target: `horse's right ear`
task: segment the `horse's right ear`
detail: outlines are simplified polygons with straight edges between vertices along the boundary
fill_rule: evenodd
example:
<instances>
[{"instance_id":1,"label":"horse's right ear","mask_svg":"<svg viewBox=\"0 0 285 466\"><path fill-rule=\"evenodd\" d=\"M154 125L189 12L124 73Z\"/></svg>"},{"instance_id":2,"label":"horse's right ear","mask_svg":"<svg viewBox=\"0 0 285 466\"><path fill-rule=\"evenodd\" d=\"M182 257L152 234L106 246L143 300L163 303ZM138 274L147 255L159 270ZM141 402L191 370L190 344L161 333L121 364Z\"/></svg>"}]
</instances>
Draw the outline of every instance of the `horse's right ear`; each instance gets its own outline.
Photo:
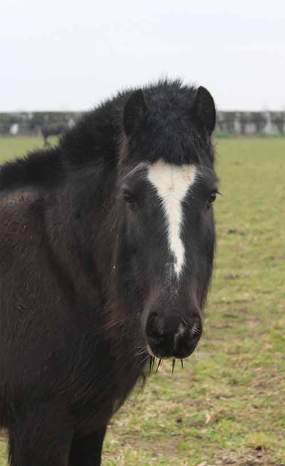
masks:
<instances>
[{"instance_id":1,"label":"horse's right ear","mask_svg":"<svg viewBox=\"0 0 285 466\"><path fill-rule=\"evenodd\" d=\"M139 126L142 122L146 116L148 109L144 96L143 91L140 89L131 94L125 106L123 120L124 128L126 136L130 137L133 133Z\"/></svg>"}]
</instances>

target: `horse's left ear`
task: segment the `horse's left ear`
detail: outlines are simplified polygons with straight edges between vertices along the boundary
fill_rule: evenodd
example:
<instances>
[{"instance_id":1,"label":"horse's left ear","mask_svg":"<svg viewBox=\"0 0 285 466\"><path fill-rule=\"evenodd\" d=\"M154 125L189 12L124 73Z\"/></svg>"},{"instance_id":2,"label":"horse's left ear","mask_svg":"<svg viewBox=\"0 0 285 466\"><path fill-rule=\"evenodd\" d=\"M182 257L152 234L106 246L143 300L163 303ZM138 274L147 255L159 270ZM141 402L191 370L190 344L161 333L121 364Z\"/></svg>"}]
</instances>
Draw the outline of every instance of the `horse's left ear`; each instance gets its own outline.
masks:
<instances>
[{"instance_id":1,"label":"horse's left ear","mask_svg":"<svg viewBox=\"0 0 285 466\"><path fill-rule=\"evenodd\" d=\"M216 113L215 104L212 96L209 91L205 87L200 86L197 91L197 92L193 107L193 112L194 116L198 119L199 123L202 124L209 134L211 135L215 127L216 121Z\"/></svg>"},{"instance_id":2,"label":"horse's left ear","mask_svg":"<svg viewBox=\"0 0 285 466\"><path fill-rule=\"evenodd\" d=\"M140 89L131 94L125 106L123 120L124 128L125 132L128 137L137 129L142 122L146 115L148 110L147 104L146 104L143 91Z\"/></svg>"}]
</instances>

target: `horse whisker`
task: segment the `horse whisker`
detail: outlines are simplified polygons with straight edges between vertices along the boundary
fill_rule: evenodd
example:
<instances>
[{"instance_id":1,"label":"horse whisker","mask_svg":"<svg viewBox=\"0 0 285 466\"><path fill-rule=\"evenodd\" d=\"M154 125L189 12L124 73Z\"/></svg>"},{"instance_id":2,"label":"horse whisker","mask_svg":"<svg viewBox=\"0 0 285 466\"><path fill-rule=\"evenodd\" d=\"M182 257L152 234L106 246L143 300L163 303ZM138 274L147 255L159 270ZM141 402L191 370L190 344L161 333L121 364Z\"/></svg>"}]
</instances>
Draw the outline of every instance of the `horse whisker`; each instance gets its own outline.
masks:
<instances>
[{"instance_id":1,"label":"horse whisker","mask_svg":"<svg viewBox=\"0 0 285 466\"><path fill-rule=\"evenodd\" d=\"M161 364L162 360L163 359L159 359L158 365L157 366L156 373L157 373Z\"/></svg>"},{"instance_id":2,"label":"horse whisker","mask_svg":"<svg viewBox=\"0 0 285 466\"><path fill-rule=\"evenodd\" d=\"M149 364L149 376L151 373L154 365L155 359L155 357L151 356L150 355Z\"/></svg>"}]
</instances>

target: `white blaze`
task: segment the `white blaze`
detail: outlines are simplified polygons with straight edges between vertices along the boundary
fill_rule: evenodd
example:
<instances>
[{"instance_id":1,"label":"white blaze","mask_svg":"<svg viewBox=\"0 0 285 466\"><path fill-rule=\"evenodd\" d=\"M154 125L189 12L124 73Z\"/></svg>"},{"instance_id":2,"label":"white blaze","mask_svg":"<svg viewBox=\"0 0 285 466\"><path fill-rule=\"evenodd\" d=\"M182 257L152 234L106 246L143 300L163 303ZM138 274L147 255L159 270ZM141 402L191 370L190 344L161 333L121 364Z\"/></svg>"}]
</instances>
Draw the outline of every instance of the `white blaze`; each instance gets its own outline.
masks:
<instances>
[{"instance_id":1,"label":"white blaze","mask_svg":"<svg viewBox=\"0 0 285 466\"><path fill-rule=\"evenodd\" d=\"M188 190L195 181L196 173L196 165L182 165L178 166L164 163L163 161L159 161L149 166L148 175L149 181L154 185L163 204L167 224L169 248L175 259L174 267L178 277L182 269L184 262L185 249L181 237L181 229L183 221L183 215L182 202Z\"/></svg>"}]
</instances>

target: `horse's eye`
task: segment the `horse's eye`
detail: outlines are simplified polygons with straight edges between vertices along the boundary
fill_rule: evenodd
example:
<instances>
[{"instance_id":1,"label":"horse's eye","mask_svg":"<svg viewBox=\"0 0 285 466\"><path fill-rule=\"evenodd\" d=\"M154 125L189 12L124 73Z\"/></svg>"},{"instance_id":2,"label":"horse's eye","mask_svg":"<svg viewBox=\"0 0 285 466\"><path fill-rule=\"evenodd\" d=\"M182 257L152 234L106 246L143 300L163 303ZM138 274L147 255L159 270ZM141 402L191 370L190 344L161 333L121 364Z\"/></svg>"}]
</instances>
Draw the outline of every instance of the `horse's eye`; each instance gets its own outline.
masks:
<instances>
[{"instance_id":1,"label":"horse's eye","mask_svg":"<svg viewBox=\"0 0 285 466\"><path fill-rule=\"evenodd\" d=\"M212 192L208 200L209 204L213 204L215 201L216 200L217 194L216 192Z\"/></svg>"},{"instance_id":2,"label":"horse's eye","mask_svg":"<svg viewBox=\"0 0 285 466\"><path fill-rule=\"evenodd\" d=\"M135 202L130 192L124 192L123 199L124 197L125 202L127 202L129 204L133 204Z\"/></svg>"}]
</instances>

